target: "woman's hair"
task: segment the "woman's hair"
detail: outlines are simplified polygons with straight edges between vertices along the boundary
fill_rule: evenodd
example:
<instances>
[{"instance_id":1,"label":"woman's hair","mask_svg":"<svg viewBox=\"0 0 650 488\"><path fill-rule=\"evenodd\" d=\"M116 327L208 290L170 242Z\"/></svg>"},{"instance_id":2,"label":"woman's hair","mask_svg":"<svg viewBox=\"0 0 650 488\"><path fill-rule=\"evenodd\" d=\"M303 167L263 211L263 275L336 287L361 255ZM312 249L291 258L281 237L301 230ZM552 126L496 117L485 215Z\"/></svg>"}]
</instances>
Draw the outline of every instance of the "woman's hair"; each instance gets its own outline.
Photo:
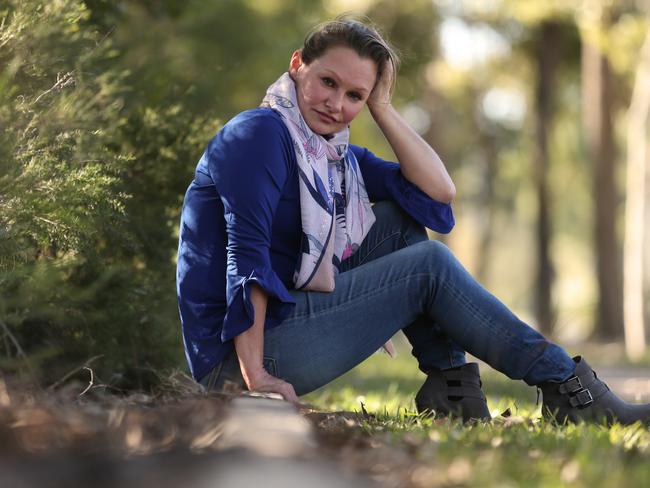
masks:
<instances>
[{"instance_id":1,"label":"woman's hair","mask_svg":"<svg viewBox=\"0 0 650 488\"><path fill-rule=\"evenodd\" d=\"M302 61L307 65L324 54L330 48L343 46L353 49L360 57L373 60L377 66L377 84L381 78L387 63L391 63L393 68L393 77L395 77L400 61L396 51L382 36L375 28L366 23L354 19L344 18L339 18L316 26L307 34L301 53ZM390 82L394 84L394 79Z\"/></svg>"}]
</instances>

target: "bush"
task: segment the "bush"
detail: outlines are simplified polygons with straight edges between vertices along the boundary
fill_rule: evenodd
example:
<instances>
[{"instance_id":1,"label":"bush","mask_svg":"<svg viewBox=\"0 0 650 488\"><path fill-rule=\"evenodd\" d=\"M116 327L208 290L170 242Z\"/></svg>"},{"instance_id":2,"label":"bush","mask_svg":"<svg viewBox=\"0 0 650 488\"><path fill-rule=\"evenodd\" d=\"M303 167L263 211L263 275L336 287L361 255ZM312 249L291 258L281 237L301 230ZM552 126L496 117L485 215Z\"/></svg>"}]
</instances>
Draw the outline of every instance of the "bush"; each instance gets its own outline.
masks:
<instances>
[{"instance_id":1,"label":"bush","mask_svg":"<svg viewBox=\"0 0 650 488\"><path fill-rule=\"evenodd\" d=\"M0 138L0 329L5 341L0 363L3 369L34 374L47 385L93 356L102 355L92 365L99 377L121 387L146 386L154 378L145 371L178 365L182 358L178 316L174 294L174 233L183 192L197 158L214 126L189 114L178 104L172 107L149 107L126 103L130 94L129 71L120 66L120 52L90 19L90 13L83 2L76 0L41 2L33 0L12 0L0 3L0 125L5 129Z\"/></svg>"}]
</instances>

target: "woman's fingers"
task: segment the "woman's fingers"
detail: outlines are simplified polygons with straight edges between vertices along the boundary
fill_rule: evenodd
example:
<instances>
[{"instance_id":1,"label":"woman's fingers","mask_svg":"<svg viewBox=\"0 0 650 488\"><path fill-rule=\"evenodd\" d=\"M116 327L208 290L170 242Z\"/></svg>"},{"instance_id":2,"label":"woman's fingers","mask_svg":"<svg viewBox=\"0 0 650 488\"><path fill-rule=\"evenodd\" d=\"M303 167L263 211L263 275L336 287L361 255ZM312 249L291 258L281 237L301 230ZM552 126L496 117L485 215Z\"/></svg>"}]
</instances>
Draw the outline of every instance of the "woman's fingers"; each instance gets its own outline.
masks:
<instances>
[{"instance_id":1,"label":"woman's fingers","mask_svg":"<svg viewBox=\"0 0 650 488\"><path fill-rule=\"evenodd\" d=\"M298 403L298 398L292 385L280 379L278 385L278 391L277 392L281 394L285 400L294 403Z\"/></svg>"},{"instance_id":2,"label":"woman's fingers","mask_svg":"<svg viewBox=\"0 0 650 488\"><path fill-rule=\"evenodd\" d=\"M380 80L373 89L367 103L371 106L374 105L386 105L390 103L391 97L391 92L393 85L395 74L393 66L391 62L386 62L382 71Z\"/></svg>"},{"instance_id":3,"label":"woman's fingers","mask_svg":"<svg viewBox=\"0 0 650 488\"><path fill-rule=\"evenodd\" d=\"M290 383L266 373L260 379L259 377L253 386L252 391L271 393L279 393L287 401L294 403L298 403L299 401L294 389Z\"/></svg>"},{"instance_id":4,"label":"woman's fingers","mask_svg":"<svg viewBox=\"0 0 650 488\"><path fill-rule=\"evenodd\" d=\"M281 393L286 401L290 402L295 404L299 402L298 398L292 385L288 384L290 383L282 382L284 383L283 388L283 392Z\"/></svg>"}]
</instances>

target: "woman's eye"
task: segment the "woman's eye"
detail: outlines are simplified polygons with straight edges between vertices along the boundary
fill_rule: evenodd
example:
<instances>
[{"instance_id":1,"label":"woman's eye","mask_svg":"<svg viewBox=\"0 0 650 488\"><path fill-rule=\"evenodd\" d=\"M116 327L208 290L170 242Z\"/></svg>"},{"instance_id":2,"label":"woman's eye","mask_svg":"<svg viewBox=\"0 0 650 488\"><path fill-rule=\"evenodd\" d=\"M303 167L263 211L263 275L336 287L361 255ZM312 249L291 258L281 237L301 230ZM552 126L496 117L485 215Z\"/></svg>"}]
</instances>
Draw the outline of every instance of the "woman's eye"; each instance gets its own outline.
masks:
<instances>
[{"instance_id":1,"label":"woman's eye","mask_svg":"<svg viewBox=\"0 0 650 488\"><path fill-rule=\"evenodd\" d=\"M363 99L362 98L360 94L355 92L353 92L349 94L349 97L355 101L359 101Z\"/></svg>"},{"instance_id":2,"label":"woman's eye","mask_svg":"<svg viewBox=\"0 0 650 488\"><path fill-rule=\"evenodd\" d=\"M335 84L333 79L327 77L323 77L325 78L322 78L324 84L329 87L333 87L334 85Z\"/></svg>"}]
</instances>

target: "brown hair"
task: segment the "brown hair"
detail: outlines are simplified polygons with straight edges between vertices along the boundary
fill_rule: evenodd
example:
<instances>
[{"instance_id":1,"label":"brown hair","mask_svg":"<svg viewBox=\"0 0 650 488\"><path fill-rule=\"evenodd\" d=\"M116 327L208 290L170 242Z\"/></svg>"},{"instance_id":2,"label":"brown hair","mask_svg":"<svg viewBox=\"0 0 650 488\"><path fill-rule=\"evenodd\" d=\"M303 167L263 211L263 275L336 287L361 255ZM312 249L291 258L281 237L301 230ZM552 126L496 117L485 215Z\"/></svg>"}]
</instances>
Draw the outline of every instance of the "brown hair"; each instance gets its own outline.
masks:
<instances>
[{"instance_id":1,"label":"brown hair","mask_svg":"<svg viewBox=\"0 0 650 488\"><path fill-rule=\"evenodd\" d=\"M387 62L392 64L394 77L399 66L400 60L396 51L382 36L375 28L366 23L350 18L339 18L316 26L306 36L301 53L302 61L307 65L324 54L329 48L341 46L352 48L360 57L373 60L377 66L377 84L381 78ZM394 84L394 79L390 82Z\"/></svg>"}]
</instances>

